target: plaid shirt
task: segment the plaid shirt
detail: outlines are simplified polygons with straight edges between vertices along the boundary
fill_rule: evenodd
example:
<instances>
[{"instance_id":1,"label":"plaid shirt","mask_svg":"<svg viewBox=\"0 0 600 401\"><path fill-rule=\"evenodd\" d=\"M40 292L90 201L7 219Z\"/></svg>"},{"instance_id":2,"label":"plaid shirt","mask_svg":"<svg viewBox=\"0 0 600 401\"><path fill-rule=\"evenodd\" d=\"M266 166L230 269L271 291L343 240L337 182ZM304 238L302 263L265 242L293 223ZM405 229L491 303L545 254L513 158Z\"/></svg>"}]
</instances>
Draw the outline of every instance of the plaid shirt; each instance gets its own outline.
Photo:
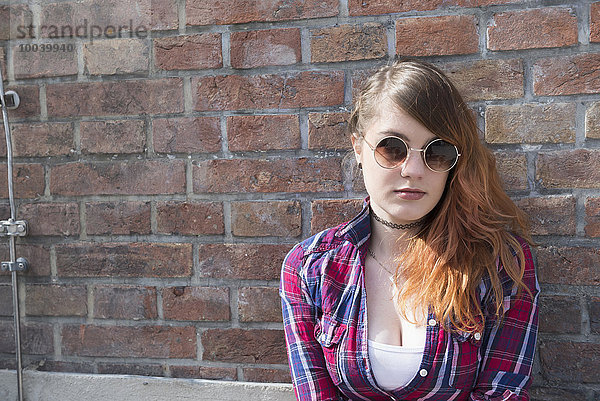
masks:
<instances>
[{"instance_id":1,"label":"plaid shirt","mask_svg":"<svg viewBox=\"0 0 600 401\"><path fill-rule=\"evenodd\" d=\"M533 300L526 295L518 297L510 279L501 265L497 265L504 292L504 317L499 326L492 315L486 318L483 333L449 332L444 330L430 312L427 320L426 343L419 371L408 385L393 391L387 391L379 387L373 375L368 356L364 266L370 235L370 222L368 200L361 213L348 223L323 231L295 246L288 254L283 264L280 293L282 300L284 326L291 372L297 400L414 400L449 401L454 400L529 401L528 390L537 334L537 301L539 289L529 247L520 239L526 260L524 282L535 296ZM484 312L490 304L491 286L488 278L481 281L478 293Z\"/></svg>"}]
</instances>

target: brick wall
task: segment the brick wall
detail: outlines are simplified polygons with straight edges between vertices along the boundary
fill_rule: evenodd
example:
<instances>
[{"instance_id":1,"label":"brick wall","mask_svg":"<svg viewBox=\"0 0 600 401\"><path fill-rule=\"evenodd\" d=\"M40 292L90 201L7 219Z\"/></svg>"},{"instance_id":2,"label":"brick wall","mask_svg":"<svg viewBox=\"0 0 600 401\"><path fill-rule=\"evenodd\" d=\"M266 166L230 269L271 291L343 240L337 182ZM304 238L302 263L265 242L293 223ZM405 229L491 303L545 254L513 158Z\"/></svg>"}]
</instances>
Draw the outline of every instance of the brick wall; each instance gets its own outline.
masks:
<instances>
[{"instance_id":1,"label":"brick wall","mask_svg":"<svg viewBox=\"0 0 600 401\"><path fill-rule=\"evenodd\" d=\"M21 281L25 363L43 370L289 382L277 291L280 261L292 244L325 227L345 220L359 207L364 188L354 175L345 128L352 97L363 78L376 66L394 55L419 57L439 65L455 81L477 113L484 138L494 150L508 192L532 216L542 288L539 350L535 370L534 399L591 401L600 398L600 68L600 2L526 1L510 0L394 1L330 0L254 1L178 0L109 2L86 0L79 2L16 1L0 8L0 57L8 88L17 90L24 104L10 114L14 138L15 182L19 217L29 220L31 235L18 243L18 256L27 256L32 266ZM14 368L10 284L7 274L0 276L0 368ZM87 20L88 33L70 39L50 28L80 27ZM0 161L0 196L6 198L6 160ZM2 217L9 214L6 200L0 206ZM92 26L101 28L102 35L93 36ZM7 246L1 247L4 260L8 259Z\"/></svg>"}]
</instances>

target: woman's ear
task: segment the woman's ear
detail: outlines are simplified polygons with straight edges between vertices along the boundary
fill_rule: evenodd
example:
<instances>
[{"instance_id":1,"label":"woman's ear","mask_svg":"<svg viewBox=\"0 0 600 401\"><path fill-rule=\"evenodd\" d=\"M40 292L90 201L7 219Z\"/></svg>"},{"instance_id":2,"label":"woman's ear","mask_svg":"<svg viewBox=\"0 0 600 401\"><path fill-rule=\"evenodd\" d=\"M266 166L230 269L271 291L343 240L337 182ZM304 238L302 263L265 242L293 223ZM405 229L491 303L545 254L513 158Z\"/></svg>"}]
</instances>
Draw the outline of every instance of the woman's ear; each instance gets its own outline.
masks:
<instances>
[{"instance_id":1,"label":"woman's ear","mask_svg":"<svg viewBox=\"0 0 600 401\"><path fill-rule=\"evenodd\" d=\"M362 138L357 135L359 134L355 133L352 133L351 139L355 157L357 163L361 163L362 139Z\"/></svg>"}]
</instances>

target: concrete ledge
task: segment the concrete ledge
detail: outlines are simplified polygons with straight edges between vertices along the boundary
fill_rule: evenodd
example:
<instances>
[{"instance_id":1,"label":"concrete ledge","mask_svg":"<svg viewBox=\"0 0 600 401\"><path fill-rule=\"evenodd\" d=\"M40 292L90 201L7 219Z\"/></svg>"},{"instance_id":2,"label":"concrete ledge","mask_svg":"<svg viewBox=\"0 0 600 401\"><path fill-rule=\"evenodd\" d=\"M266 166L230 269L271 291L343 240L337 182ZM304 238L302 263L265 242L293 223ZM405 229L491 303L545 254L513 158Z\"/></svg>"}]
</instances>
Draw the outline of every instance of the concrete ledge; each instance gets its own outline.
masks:
<instances>
[{"instance_id":1,"label":"concrete ledge","mask_svg":"<svg viewBox=\"0 0 600 401\"><path fill-rule=\"evenodd\" d=\"M264 401L292 401L296 399L290 384L274 384L218 381L195 379L180 379L115 375L102 375L29 371L25 370L23 377L23 393L25 401L167 401L177 400L204 401L237 401L241 400ZM16 371L0 370L0 401L17 401L17 378Z\"/></svg>"}]
</instances>

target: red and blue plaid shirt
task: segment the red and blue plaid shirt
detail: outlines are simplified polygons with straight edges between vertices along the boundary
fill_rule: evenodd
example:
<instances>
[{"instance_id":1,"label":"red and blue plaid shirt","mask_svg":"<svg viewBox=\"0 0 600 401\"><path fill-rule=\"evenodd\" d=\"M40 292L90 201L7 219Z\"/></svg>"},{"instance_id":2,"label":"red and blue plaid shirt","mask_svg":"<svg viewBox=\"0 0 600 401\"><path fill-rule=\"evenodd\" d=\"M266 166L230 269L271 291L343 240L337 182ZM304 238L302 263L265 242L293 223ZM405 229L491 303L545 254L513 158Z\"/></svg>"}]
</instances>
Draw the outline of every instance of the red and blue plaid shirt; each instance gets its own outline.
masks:
<instances>
[{"instance_id":1,"label":"red and blue plaid shirt","mask_svg":"<svg viewBox=\"0 0 600 401\"><path fill-rule=\"evenodd\" d=\"M530 400L527 391L531 381L530 377L537 334L537 301L539 290L529 246L521 240L526 264L523 280L534 296L532 300L524 291L518 296L512 282L501 265L497 265L504 292L504 317L499 324L492 314L486 318L483 333L448 332L429 314L423 358L418 372L408 385L393 391L386 391L377 385L368 358L366 298L364 278L364 266L370 235L370 223L368 200L361 213L348 223L323 231L295 246L288 254L283 264L280 294L282 299L284 326L291 372L297 400L413 400L450 401L455 400L520 401ZM491 287L489 278L481 281L478 293L484 311L488 310L491 303Z\"/></svg>"}]
</instances>

